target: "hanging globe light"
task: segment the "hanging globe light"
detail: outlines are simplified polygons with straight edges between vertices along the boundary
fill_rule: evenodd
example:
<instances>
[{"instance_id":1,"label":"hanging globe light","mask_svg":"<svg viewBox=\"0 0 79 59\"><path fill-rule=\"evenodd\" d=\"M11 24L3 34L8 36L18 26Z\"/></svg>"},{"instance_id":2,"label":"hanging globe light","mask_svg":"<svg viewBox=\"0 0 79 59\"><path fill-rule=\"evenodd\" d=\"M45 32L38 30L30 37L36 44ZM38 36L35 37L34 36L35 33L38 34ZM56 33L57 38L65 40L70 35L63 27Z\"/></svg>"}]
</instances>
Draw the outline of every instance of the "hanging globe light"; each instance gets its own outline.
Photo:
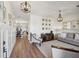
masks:
<instances>
[{"instance_id":1,"label":"hanging globe light","mask_svg":"<svg viewBox=\"0 0 79 59\"><path fill-rule=\"evenodd\" d=\"M59 15L57 19L58 22L62 22L63 21L63 17L61 15L61 10L59 10Z\"/></svg>"}]
</instances>

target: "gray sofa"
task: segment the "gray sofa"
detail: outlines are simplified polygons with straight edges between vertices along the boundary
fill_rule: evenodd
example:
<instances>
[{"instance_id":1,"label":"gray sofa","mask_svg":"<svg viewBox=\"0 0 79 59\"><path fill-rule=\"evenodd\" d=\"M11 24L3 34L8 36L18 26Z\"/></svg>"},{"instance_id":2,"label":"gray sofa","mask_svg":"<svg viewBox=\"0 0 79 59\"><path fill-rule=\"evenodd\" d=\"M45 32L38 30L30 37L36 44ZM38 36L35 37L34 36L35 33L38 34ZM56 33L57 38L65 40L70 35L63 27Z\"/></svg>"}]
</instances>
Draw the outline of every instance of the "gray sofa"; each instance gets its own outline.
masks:
<instances>
[{"instance_id":1,"label":"gray sofa","mask_svg":"<svg viewBox=\"0 0 79 59\"><path fill-rule=\"evenodd\" d=\"M69 44L74 45L79 47L79 33L60 33L58 36L58 41L61 41Z\"/></svg>"}]
</instances>

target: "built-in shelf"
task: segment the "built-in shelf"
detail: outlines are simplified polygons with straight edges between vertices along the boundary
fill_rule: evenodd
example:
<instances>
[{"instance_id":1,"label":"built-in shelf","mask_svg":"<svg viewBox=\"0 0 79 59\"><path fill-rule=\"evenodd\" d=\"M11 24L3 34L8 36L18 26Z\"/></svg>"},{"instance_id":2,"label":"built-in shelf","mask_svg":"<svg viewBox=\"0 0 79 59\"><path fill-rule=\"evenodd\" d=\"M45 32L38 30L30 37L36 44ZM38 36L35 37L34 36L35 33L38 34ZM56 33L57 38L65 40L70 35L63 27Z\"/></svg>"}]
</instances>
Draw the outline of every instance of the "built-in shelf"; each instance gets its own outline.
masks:
<instances>
[{"instance_id":1,"label":"built-in shelf","mask_svg":"<svg viewBox=\"0 0 79 59\"><path fill-rule=\"evenodd\" d=\"M79 29L56 29L55 31L58 33L64 32L67 33L67 32L70 33L79 33Z\"/></svg>"},{"instance_id":2,"label":"built-in shelf","mask_svg":"<svg viewBox=\"0 0 79 59\"><path fill-rule=\"evenodd\" d=\"M79 29L79 20L73 20L71 21L63 22L62 24L63 28L61 29Z\"/></svg>"}]
</instances>

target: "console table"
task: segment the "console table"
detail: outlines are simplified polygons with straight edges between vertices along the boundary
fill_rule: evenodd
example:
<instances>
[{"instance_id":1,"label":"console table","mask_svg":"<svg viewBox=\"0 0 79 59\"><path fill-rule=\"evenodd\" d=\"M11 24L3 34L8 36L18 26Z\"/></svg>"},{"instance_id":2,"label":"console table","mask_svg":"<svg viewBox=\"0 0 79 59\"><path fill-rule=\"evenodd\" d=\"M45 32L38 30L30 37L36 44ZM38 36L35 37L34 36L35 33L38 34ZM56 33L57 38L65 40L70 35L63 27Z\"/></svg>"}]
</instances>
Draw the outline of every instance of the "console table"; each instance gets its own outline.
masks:
<instances>
[{"instance_id":1,"label":"console table","mask_svg":"<svg viewBox=\"0 0 79 59\"><path fill-rule=\"evenodd\" d=\"M47 41L54 40L54 34L46 33L45 34L41 34L41 38L43 39L43 42Z\"/></svg>"}]
</instances>

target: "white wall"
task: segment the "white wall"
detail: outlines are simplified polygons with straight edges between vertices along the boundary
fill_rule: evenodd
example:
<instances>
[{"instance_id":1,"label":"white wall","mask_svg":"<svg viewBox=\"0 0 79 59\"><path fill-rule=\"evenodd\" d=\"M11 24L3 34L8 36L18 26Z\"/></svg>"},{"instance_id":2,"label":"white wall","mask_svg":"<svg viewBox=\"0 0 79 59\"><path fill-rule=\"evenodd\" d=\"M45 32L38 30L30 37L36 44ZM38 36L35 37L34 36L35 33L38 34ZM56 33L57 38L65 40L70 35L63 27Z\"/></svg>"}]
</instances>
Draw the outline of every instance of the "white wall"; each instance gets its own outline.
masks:
<instances>
[{"instance_id":1,"label":"white wall","mask_svg":"<svg viewBox=\"0 0 79 59\"><path fill-rule=\"evenodd\" d=\"M16 28L13 27L9 27L9 29L7 29L7 32L6 34L8 39L7 42L9 44L7 46L8 48L7 49L9 50L7 51L8 53L7 57L10 57L10 55L14 47L16 41ZM7 34L8 33L8 34Z\"/></svg>"},{"instance_id":2,"label":"white wall","mask_svg":"<svg viewBox=\"0 0 79 59\"><path fill-rule=\"evenodd\" d=\"M47 33L51 31L49 30L50 31L44 30L43 32L42 27L42 19L45 18L53 20L51 22L51 30L55 33L67 32L71 32L78 33L79 31L79 25L75 25L77 26L75 28L71 27L75 24L77 24L77 21L73 21L72 20L72 24L68 23L67 28L69 29L63 29L63 23L62 22L58 22L57 19L52 17L53 18L49 17L45 17L32 14L30 16L30 32L35 33L36 33L40 36L41 33ZM66 22L71 22L70 20Z\"/></svg>"},{"instance_id":3,"label":"white wall","mask_svg":"<svg viewBox=\"0 0 79 59\"><path fill-rule=\"evenodd\" d=\"M7 50L7 57L9 57L15 44L16 38L16 30L15 32L16 27L14 25L14 20L15 22L13 14L10 8L10 6L8 2L4 2L4 4L3 9L5 5L5 8L4 15L2 15L0 16L2 20L0 22L0 57L4 58L2 57L4 57L3 54L3 41L5 41L5 47ZM11 23L8 22L11 21ZM5 14L5 19L4 17ZM1 9L0 11L1 13ZM5 21L5 22L4 23L4 21Z\"/></svg>"},{"instance_id":4,"label":"white wall","mask_svg":"<svg viewBox=\"0 0 79 59\"><path fill-rule=\"evenodd\" d=\"M21 27L22 31L28 31L28 22L23 20L17 19L16 22L16 27Z\"/></svg>"},{"instance_id":5,"label":"white wall","mask_svg":"<svg viewBox=\"0 0 79 59\"><path fill-rule=\"evenodd\" d=\"M13 14L10 4L8 1L4 1L5 10L4 13L5 13L5 19L4 20L8 20L8 21L13 19L9 19L9 16L13 18L16 16ZM10 15L9 15L10 14Z\"/></svg>"},{"instance_id":6,"label":"white wall","mask_svg":"<svg viewBox=\"0 0 79 59\"><path fill-rule=\"evenodd\" d=\"M30 21L30 32L33 33L37 33L39 36L41 32L41 21L42 17L40 16L32 15L31 13L30 18L31 16Z\"/></svg>"},{"instance_id":7,"label":"white wall","mask_svg":"<svg viewBox=\"0 0 79 59\"><path fill-rule=\"evenodd\" d=\"M51 27L54 32L55 33L56 33L56 29L62 29L62 23L61 22L57 22L57 19L53 19L52 24L52 26Z\"/></svg>"},{"instance_id":8,"label":"white wall","mask_svg":"<svg viewBox=\"0 0 79 59\"><path fill-rule=\"evenodd\" d=\"M0 30L1 28L0 33L0 38L1 36L0 43L1 45L0 46L1 50L0 55L1 53L0 57L4 58L3 57L3 41L5 41L5 47L7 50L7 57L9 57L15 44L16 38L15 28L6 24L0 23Z\"/></svg>"},{"instance_id":9,"label":"white wall","mask_svg":"<svg viewBox=\"0 0 79 59\"><path fill-rule=\"evenodd\" d=\"M54 18L40 16L31 14L30 18L31 16L30 21L30 32L33 33L38 33L36 34L40 36L41 33L43 33L42 28L42 19L44 18L48 18L52 20L51 23L51 30L53 30L55 32L56 29L62 29L62 23L57 22L57 20L53 19ZM45 29L44 33L50 32L51 31L46 31Z\"/></svg>"}]
</instances>

